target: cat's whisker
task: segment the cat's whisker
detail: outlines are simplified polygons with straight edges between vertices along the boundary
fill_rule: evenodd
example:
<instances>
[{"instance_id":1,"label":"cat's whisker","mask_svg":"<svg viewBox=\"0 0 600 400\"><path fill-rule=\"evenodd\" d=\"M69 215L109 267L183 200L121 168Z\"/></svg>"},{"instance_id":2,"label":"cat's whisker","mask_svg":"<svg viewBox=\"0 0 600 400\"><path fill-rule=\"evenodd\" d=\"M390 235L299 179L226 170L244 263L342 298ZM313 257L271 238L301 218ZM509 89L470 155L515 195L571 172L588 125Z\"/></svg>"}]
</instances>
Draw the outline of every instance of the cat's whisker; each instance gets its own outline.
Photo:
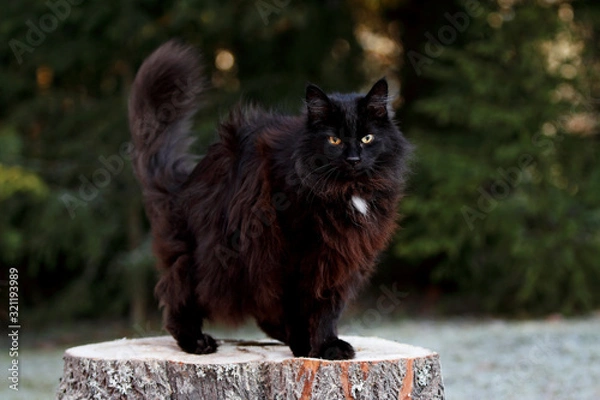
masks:
<instances>
[{"instance_id":1,"label":"cat's whisker","mask_svg":"<svg viewBox=\"0 0 600 400\"><path fill-rule=\"evenodd\" d=\"M325 165L318 167L304 175L300 174L299 177L302 183L304 184L308 184L308 180L311 176L312 175L319 172L320 170L329 166L331 165L329 164L325 164Z\"/></svg>"},{"instance_id":2,"label":"cat's whisker","mask_svg":"<svg viewBox=\"0 0 600 400\"><path fill-rule=\"evenodd\" d=\"M325 165L318 167L315 169L309 172L305 177L305 179L312 177L310 176L321 172L321 170L327 168L327 167L331 167L331 164L325 164Z\"/></svg>"},{"instance_id":3,"label":"cat's whisker","mask_svg":"<svg viewBox=\"0 0 600 400\"><path fill-rule=\"evenodd\" d=\"M314 188L318 190L319 192L323 192L325 187L329 182L329 179L334 172L337 172L339 175L339 169L335 168L332 167L331 170L327 171L321 176L319 178L315 183ZM314 189L313 192L316 197L316 193Z\"/></svg>"},{"instance_id":4,"label":"cat's whisker","mask_svg":"<svg viewBox=\"0 0 600 400\"><path fill-rule=\"evenodd\" d=\"M302 182L309 191L309 195L307 199L311 204L317 196L318 197L319 192L322 192L326 185L331 174L338 169L328 163L324 165L319 167L318 167L310 172L302 178ZM313 175L318 175L314 181L310 180L315 176ZM330 167L331 170L321 171Z\"/></svg>"}]
</instances>

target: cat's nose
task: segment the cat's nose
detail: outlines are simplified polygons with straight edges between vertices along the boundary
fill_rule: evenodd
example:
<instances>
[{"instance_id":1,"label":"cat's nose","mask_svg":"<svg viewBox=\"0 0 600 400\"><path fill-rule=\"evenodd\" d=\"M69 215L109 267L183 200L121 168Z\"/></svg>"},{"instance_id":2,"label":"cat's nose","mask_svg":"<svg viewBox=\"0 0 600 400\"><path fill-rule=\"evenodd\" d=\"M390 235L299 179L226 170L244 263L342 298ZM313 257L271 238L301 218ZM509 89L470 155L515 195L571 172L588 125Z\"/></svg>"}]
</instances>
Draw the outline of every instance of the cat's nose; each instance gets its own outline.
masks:
<instances>
[{"instance_id":1,"label":"cat's nose","mask_svg":"<svg viewBox=\"0 0 600 400\"><path fill-rule=\"evenodd\" d=\"M350 165L354 167L355 166L361 161L360 157L354 156L350 156L346 158L346 162L350 164Z\"/></svg>"}]
</instances>

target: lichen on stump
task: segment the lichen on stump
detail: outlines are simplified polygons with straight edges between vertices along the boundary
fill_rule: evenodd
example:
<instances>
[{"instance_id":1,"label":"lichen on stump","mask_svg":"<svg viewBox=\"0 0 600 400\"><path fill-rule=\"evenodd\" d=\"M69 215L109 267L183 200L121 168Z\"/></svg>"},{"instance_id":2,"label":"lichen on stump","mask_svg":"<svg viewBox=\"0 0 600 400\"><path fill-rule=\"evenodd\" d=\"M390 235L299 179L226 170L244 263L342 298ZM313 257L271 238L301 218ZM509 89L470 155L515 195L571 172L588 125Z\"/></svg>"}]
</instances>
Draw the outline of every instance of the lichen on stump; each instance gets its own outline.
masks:
<instances>
[{"instance_id":1,"label":"lichen on stump","mask_svg":"<svg viewBox=\"0 0 600 400\"><path fill-rule=\"evenodd\" d=\"M294 358L288 347L273 341L221 341L217 353L208 355L193 355L182 352L170 336L137 339L125 339L76 347L66 350L64 372L57 394L58 399L177 399L230 400L281 399L366 400L387 399L409 400L424 399L444 399L444 392L439 355L429 350L377 338L343 337L356 348L356 359L344 361L331 361L307 358Z\"/></svg>"}]
</instances>

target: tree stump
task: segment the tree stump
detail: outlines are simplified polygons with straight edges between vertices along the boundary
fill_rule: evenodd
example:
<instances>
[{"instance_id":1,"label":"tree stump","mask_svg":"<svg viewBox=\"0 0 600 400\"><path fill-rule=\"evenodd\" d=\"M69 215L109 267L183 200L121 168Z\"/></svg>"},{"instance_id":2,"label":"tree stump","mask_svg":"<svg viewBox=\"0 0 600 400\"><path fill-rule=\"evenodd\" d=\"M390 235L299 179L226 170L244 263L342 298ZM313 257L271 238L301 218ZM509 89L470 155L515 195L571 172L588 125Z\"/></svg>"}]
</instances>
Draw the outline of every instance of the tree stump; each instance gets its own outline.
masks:
<instances>
[{"instance_id":1,"label":"tree stump","mask_svg":"<svg viewBox=\"0 0 600 400\"><path fill-rule=\"evenodd\" d=\"M444 399L444 390L438 354L426 349L377 338L342 337L355 347L356 359L344 361L331 361L308 358L294 358L288 347L272 340L254 341L221 341L217 353L206 355L193 355L182 352L170 336L136 339L125 339L70 348L64 354L64 371L57 395L58 399L188 399L201 400L316 399L320 400L379 399L411 400L422 399Z\"/></svg>"}]
</instances>

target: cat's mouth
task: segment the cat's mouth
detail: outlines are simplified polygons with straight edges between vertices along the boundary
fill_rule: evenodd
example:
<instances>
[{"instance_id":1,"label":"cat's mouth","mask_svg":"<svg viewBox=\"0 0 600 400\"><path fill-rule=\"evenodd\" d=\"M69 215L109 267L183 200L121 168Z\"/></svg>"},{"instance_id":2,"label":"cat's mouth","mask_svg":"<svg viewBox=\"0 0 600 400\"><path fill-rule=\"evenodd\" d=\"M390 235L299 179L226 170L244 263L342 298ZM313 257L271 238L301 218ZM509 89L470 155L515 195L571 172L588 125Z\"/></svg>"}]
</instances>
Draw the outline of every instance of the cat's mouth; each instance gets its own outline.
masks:
<instances>
[{"instance_id":1,"label":"cat's mouth","mask_svg":"<svg viewBox=\"0 0 600 400\"><path fill-rule=\"evenodd\" d=\"M331 172L326 176L326 180L331 184L340 184L344 185L356 183L366 183L370 178L372 174L369 168L362 166L350 167L344 166L342 167L333 167Z\"/></svg>"},{"instance_id":2,"label":"cat's mouth","mask_svg":"<svg viewBox=\"0 0 600 400\"><path fill-rule=\"evenodd\" d=\"M354 165L344 162L338 162L330 160L329 162L313 165L309 169L305 163L297 163L296 166L302 184L316 194L327 196L330 194L344 192L350 187L361 186L367 185L373 174L371 169L367 163L361 162Z\"/></svg>"},{"instance_id":3,"label":"cat's mouth","mask_svg":"<svg viewBox=\"0 0 600 400\"><path fill-rule=\"evenodd\" d=\"M350 178L354 179L364 177L368 177L370 169L368 165L361 161L357 163L346 163L342 165L337 167L337 168L341 170L341 175L346 175Z\"/></svg>"}]
</instances>

